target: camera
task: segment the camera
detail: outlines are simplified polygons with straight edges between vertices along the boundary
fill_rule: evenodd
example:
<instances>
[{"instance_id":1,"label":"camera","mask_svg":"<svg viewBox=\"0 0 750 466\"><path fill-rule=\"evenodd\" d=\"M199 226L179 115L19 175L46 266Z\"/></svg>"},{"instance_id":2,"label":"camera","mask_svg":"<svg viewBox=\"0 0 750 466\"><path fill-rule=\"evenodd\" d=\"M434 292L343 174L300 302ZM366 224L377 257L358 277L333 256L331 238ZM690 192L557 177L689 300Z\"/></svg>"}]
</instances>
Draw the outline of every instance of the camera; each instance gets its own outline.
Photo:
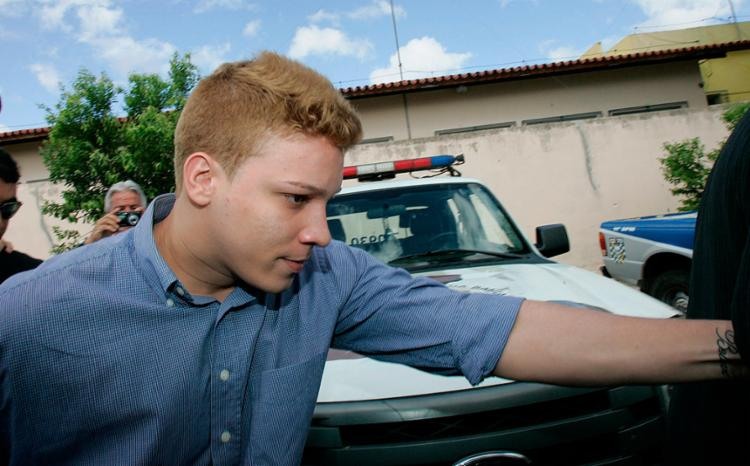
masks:
<instances>
[{"instance_id":1,"label":"camera","mask_svg":"<svg viewBox=\"0 0 750 466\"><path fill-rule=\"evenodd\" d=\"M141 217L141 212L117 212L118 222L119 226L127 227L131 227L137 224Z\"/></svg>"}]
</instances>

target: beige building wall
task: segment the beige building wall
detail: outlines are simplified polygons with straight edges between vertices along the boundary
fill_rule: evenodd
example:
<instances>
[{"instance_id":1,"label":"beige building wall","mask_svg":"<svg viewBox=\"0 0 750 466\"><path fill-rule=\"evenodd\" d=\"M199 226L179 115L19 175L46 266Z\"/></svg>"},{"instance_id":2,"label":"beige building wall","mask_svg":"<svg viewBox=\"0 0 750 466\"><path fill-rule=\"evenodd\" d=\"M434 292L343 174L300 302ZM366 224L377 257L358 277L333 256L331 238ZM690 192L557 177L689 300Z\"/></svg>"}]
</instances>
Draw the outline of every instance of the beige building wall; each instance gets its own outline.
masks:
<instances>
[{"instance_id":1,"label":"beige building wall","mask_svg":"<svg viewBox=\"0 0 750 466\"><path fill-rule=\"evenodd\" d=\"M722 107L715 106L707 109L681 110L495 130L358 146L347 155L346 165L419 157L429 155L464 153L467 162L458 169L467 177L477 178L488 184L528 238L533 242L535 226L552 223L564 223L568 230L572 251L559 257L560 261L595 270L602 264L598 241L598 226L604 220L676 211L679 202L672 194L662 175L659 158L665 156L662 144L699 136L708 149L715 147L727 136L727 130L721 120Z\"/></svg>"},{"instance_id":2,"label":"beige building wall","mask_svg":"<svg viewBox=\"0 0 750 466\"><path fill-rule=\"evenodd\" d=\"M51 250L56 241L53 231L53 227L72 228L82 233L86 233L91 229L91 225L79 224L70 224L50 216L40 214L45 201L60 199L61 187L48 182L48 172L39 153L39 142L33 142L3 146L16 161L19 166L21 177L19 181L17 198L24 204L20 210L11 220L3 239L11 242L17 250L38 258L45 259L51 255Z\"/></svg>"},{"instance_id":3,"label":"beige building wall","mask_svg":"<svg viewBox=\"0 0 750 466\"><path fill-rule=\"evenodd\" d=\"M497 83L409 93L406 102L412 138L433 137L436 131L492 124L513 123L520 127L525 120L599 111L604 116L614 109L678 102L685 102L688 108L698 109L707 107L705 95L701 86L701 76L694 60L654 65ZM351 101L361 114L366 139L391 137L395 140L407 139L403 95L359 98Z\"/></svg>"},{"instance_id":4,"label":"beige building wall","mask_svg":"<svg viewBox=\"0 0 750 466\"><path fill-rule=\"evenodd\" d=\"M606 56L613 56L643 52L650 52L662 50L732 42L750 39L750 21L733 23L628 35L607 51L603 51L599 42L581 56L587 58ZM750 50L727 52L726 57L700 61L700 69L703 77L704 91L713 97L716 103L745 101L750 99Z\"/></svg>"}]
</instances>

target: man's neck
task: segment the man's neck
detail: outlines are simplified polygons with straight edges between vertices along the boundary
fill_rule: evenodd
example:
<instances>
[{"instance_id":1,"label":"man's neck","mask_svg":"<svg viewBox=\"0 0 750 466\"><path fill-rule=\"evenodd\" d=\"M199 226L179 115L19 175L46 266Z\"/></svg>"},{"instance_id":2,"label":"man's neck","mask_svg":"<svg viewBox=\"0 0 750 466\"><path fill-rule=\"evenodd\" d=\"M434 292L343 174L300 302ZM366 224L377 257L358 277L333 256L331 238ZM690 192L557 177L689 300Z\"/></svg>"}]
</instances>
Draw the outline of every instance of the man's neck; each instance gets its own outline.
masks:
<instances>
[{"instance_id":1,"label":"man's neck","mask_svg":"<svg viewBox=\"0 0 750 466\"><path fill-rule=\"evenodd\" d=\"M206 248L201 239L211 237L200 230L200 226L184 220L191 218L189 212L185 212L178 197L170 214L160 222L154 225L153 236L158 251L167 264L190 294L215 297L220 302L227 298L235 287L233 278L229 275L216 268L216 264L207 257ZM189 231L190 239L184 236Z\"/></svg>"}]
</instances>

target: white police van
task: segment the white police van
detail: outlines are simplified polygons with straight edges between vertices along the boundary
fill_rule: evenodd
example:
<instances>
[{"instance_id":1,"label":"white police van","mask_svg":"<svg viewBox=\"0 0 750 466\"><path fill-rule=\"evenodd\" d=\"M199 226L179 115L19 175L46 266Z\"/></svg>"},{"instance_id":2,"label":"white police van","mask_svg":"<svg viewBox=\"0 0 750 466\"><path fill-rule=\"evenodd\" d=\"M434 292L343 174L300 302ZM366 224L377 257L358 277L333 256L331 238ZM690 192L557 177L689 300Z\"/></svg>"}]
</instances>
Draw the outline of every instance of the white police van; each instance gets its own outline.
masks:
<instances>
[{"instance_id":1,"label":"white police van","mask_svg":"<svg viewBox=\"0 0 750 466\"><path fill-rule=\"evenodd\" d=\"M307 465L378 465L605 464L652 464L658 461L663 430L663 387L641 386L590 388L573 388L521 382L492 377L473 388L463 377L445 377L332 349L326 366L303 462ZM603 276L547 259L570 250L565 227L560 224L537 227L535 244L530 243L488 188L481 181L460 177L454 166L463 162L463 157L449 155L345 168L344 177L370 181L343 189L328 205L328 225L334 239L365 250L386 263L438 280L455 289L470 292L518 295L532 299L566 303L623 315L669 318L679 314L661 302ZM430 169L444 176L406 180L386 180L396 173Z\"/></svg>"},{"instance_id":2,"label":"white police van","mask_svg":"<svg viewBox=\"0 0 750 466\"><path fill-rule=\"evenodd\" d=\"M688 291L697 211L683 213L648 216L603 222L600 227L599 240L603 257L604 267L602 271L605 275L638 287L644 292L674 307L682 313L686 312L689 300Z\"/></svg>"}]
</instances>

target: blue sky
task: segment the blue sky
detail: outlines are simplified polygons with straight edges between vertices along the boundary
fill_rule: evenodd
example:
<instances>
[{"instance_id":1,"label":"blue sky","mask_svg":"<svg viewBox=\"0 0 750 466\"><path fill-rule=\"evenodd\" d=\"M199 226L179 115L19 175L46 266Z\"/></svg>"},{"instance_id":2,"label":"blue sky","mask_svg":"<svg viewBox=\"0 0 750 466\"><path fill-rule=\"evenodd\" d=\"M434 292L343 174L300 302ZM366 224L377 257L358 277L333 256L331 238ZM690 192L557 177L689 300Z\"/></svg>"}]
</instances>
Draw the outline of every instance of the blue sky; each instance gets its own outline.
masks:
<instances>
[{"instance_id":1,"label":"blue sky","mask_svg":"<svg viewBox=\"0 0 750 466\"><path fill-rule=\"evenodd\" d=\"M165 73L171 54L188 52L204 76L222 62L249 58L261 50L274 50L302 61L328 76L338 88L400 80L389 0L254 0L0 0L0 131L46 126L45 114L40 105L52 106L59 100L61 84L68 87L82 67L96 74L104 72L117 83L125 84L129 73ZM404 78L413 78L574 59L599 40L606 49L628 34L731 22L733 6L737 21L750 21L749 0L393 0Z\"/></svg>"}]
</instances>

